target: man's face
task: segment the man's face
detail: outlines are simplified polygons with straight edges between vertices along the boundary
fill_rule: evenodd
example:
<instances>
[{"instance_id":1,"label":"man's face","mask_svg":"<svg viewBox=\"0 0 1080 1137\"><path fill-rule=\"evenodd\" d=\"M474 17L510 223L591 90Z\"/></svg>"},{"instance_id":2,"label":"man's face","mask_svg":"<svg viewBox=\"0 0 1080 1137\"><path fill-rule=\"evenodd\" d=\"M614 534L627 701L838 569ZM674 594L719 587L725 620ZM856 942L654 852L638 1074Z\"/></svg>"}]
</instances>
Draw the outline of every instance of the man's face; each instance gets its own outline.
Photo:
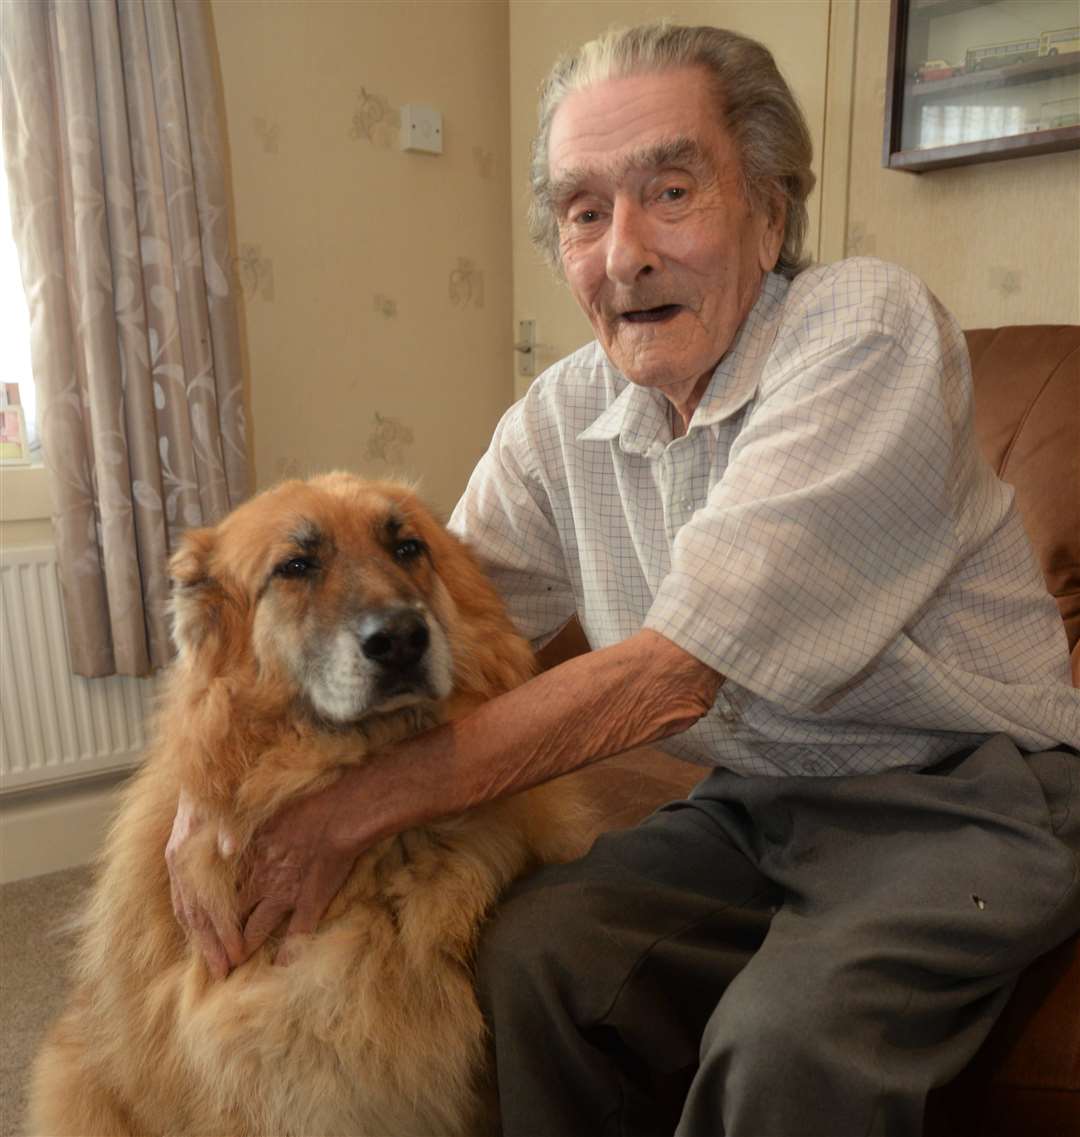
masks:
<instances>
[{"instance_id":1,"label":"man's face","mask_svg":"<svg viewBox=\"0 0 1080 1137\"><path fill-rule=\"evenodd\" d=\"M681 406L698 398L758 296L763 275L774 266L782 243L782 212L772 220L745 200L738 154L727 132L717 121L716 102L704 70L689 68L607 80L568 95L555 114L549 140L549 163L564 271L573 295L587 315L608 358L634 383L660 389Z\"/></svg>"}]
</instances>

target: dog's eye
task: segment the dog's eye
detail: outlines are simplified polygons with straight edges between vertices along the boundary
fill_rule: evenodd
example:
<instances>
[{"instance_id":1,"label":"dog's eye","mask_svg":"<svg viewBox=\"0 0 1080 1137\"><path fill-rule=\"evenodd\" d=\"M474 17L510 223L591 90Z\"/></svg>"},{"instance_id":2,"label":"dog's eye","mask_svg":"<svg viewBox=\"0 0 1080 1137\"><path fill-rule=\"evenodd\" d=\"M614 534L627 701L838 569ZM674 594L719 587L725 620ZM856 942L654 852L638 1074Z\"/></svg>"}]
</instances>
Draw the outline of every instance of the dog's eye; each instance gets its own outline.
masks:
<instances>
[{"instance_id":1,"label":"dog's eye","mask_svg":"<svg viewBox=\"0 0 1080 1137\"><path fill-rule=\"evenodd\" d=\"M394 557L400 561L407 562L415 559L426 551L426 547L423 542L415 538L410 538L401 541L396 544L394 548Z\"/></svg>"},{"instance_id":2,"label":"dog's eye","mask_svg":"<svg viewBox=\"0 0 1080 1137\"><path fill-rule=\"evenodd\" d=\"M274 570L274 575L287 578L299 578L309 574L317 567L317 563L310 557L292 557L277 565Z\"/></svg>"}]
</instances>

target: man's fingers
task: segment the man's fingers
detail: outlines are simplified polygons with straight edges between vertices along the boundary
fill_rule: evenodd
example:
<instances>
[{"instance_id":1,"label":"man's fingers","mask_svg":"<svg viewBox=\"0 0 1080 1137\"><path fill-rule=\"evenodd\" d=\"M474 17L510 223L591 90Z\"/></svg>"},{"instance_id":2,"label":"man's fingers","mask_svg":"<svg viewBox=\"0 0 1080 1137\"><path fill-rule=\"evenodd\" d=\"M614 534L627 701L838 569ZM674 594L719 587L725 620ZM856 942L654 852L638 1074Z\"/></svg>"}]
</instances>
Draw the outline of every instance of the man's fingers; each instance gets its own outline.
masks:
<instances>
[{"instance_id":1,"label":"man's fingers","mask_svg":"<svg viewBox=\"0 0 1080 1137\"><path fill-rule=\"evenodd\" d=\"M189 930L214 979L224 979L229 975L230 963L228 955L216 932L203 911L187 908Z\"/></svg>"},{"instance_id":2,"label":"man's fingers","mask_svg":"<svg viewBox=\"0 0 1080 1137\"><path fill-rule=\"evenodd\" d=\"M314 933L324 910L311 903L310 897L302 896L298 902L290 920L286 932L286 942L290 937Z\"/></svg>"},{"instance_id":3,"label":"man's fingers","mask_svg":"<svg viewBox=\"0 0 1080 1137\"><path fill-rule=\"evenodd\" d=\"M291 946L295 947L294 937L312 934L317 930L319 924L348 874L351 864L342 863L334 869L332 876L324 880L313 874L309 877L298 898L286 932L285 940L275 956L274 963L278 965L287 965L291 957Z\"/></svg>"},{"instance_id":4,"label":"man's fingers","mask_svg":"<svg viewBox=\"0 0 1080 1137\"><path fill-rule=\"evenodd\" d=\"M218 940L221 944L228 960L230 968L235 968L245 961L250 954L246 947L244 937L234 916L230 914L229 918L215 924L214 929Z\"/></svg>"},{"instance_id":5,"label":"man's fingers","mask_svg":"<svg viewBox=\"0 0 1080 1137\"><path fill-rule=\"evenodd\" d=\"M180 925L196 944L214 978L219 979L227 977L230 969L229 955L204 912L196 907L187 903L181 890L174 881L170 880L171 899L174 913Z\"/></svg>"},{"instance_id":6,"label":"man's fingers","mask_svg":"<svg viewBox=\"0 0 1080 1137\"><path fill-rule=\"evenodd\" d=\"M189 923L187 911L183 901L182 895L174 879L170 875L170 883L171 899L174 915L178 922L184 929L188 929Z\"/></svg>"},{"instance_id":7,"label":"man's fingers","mask_svg":"<svg viewBox=\"0 0 1080 1137\"><path fill-rule=\"evenodd\" d=\"M291 962L295 949L295 937L314 933L324 910L312 903L310 896L302 896L299 900L288 925L285 938L275 954L273 960L274 966L286 966Z\"/></svg>"},{"instance_id":8,"label":"man's fingers","mask_svg":"<svg viewBox=\"0 0 1080 1137\"><path fill-rule=\"evenodd\" d=\"M196 942L213 978L219 980L226 979L230 972L230 962L225 950L216 936L204 931L195 933Z\"/></svg>"},{"instance_id":9,"label":"man's fingers","mask_svg":"<svg viewBox=\"0 0 1080 1137\"><path fill-rule=\"evenodd\" d=\"M291 903L272 898L263 898L249 915L243 931L243 948L246 958L253 954L268 938L292 907Z\"/></svg>"}]
</instances>

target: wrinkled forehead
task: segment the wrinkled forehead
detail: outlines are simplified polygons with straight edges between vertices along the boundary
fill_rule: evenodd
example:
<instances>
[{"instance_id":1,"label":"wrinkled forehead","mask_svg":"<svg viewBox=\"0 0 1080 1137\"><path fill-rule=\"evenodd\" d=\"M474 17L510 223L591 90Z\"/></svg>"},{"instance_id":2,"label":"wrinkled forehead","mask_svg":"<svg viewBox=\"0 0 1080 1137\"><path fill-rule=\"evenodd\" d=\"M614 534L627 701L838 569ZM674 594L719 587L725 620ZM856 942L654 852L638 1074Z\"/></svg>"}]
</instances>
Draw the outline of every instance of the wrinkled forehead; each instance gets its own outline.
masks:
<instances>
[{"instance_id":1,"label":"wrinkled forehead","mask_svg":"<svg viewBox=\"0 0 1080 1137\"><path fill-rule=\"evenodd\" d=\"M548 140L549 178L558 182L570 175L605 173L614 177L671 158L676 151L682 156L707 157L711 162L732 157L735 149L720 119L720 106L714 85L704 69L693 67L635 74L602 80L569 93L554 113Z\"/></svg>"}]
</instances>

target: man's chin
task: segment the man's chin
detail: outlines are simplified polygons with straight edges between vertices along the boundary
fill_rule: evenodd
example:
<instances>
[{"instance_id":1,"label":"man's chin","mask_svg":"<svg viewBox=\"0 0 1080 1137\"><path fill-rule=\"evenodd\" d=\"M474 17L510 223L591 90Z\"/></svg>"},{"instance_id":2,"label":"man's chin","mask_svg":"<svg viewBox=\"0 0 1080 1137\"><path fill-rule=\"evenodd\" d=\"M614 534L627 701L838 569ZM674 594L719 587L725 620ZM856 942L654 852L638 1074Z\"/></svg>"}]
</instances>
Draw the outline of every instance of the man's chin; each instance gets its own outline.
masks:
<instances>
[{"instance_id":1,"label":"man's chin","mask_svg":"<svg viewBox=\"0 0 1080 1137\"><path fill-rule=\"evenodd\" d=\"M688 375L694 374L693 370L680 365L682 361L678 358L677 345L654 343L649 345L646 351L605 350L610 360L623 376L635 385L652 388L661 388L684 383Z\"/></svg>"}]
</instances>

